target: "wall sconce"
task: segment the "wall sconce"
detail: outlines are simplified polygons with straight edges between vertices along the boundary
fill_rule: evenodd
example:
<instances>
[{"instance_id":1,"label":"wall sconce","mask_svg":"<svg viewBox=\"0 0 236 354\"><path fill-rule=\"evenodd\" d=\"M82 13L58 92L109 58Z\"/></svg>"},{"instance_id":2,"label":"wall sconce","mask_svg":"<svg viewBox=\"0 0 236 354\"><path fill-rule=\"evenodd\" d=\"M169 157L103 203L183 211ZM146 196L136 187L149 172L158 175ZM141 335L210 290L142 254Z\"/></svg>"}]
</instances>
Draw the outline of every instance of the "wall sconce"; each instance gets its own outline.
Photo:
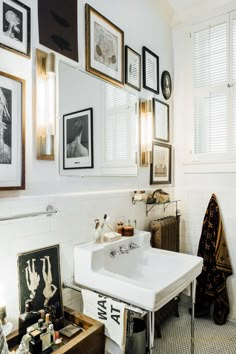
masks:
<instances>
[{"instance_id":1,"label":"wall sconce","mask_svg":"<svg viewBox=\"0 0 236 354\"><path fill-rule=\"evenodd\" d=\"M152 105L152 100L142 100L141 98L140 103L140 165L143 166L147 166L151 164L152 162L152 142L153 132L152 128L153 124Z\"/></svg>"},{"instance_id":2,"label":"wall sconce","mask_svg":"<svg viewBox=\"0 0 236 354\"><path fill-rule=\"evenodd\" d=\"M47 53L37 49L36 50L36 113L37 119L36 124L37 146L37 160L54 160L54 143L55 129L56 107L56 85L55 62L55 55L52 53Z\"/></svg>"}]
</instances>

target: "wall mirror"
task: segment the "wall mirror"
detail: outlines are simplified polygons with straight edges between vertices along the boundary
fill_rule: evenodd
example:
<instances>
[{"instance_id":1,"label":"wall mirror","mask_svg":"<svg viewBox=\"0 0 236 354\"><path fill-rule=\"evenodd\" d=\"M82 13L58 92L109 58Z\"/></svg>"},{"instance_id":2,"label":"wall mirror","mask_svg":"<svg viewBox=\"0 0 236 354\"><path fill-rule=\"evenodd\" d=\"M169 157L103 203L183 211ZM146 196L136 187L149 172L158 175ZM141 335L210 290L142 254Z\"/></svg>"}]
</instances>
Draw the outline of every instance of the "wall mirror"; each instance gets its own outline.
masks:
<instances>
[{"instance_id":1,"label":"wall mirror","mask_svg":"<svg viewBox=\"0 0 236 354\"><path fill-rule=\"evenodd\" d=\"M60 175L67 175L90 176L126 176L133 176L137 175L138 127L138 95L129 91L125 88L122 89L89 74L81 69L75 68L64 62L59 62L59 115L60 119L59 130L60 162Z\"/></svg>"}]
</instances>

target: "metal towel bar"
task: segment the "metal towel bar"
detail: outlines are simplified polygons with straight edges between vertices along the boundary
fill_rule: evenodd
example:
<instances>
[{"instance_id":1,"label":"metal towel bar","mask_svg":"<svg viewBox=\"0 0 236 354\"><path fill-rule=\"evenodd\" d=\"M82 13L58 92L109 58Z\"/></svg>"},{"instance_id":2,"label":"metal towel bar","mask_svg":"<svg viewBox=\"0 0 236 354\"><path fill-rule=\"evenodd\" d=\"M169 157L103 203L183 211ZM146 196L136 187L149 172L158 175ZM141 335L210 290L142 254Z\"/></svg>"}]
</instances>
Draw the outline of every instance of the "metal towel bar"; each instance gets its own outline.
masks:
<instances>
[{"instance_id":1,"label":"metal towel bar","mask_svg":"<svg viewBox=\"0 0 236 354\"><path fill-rule=\"evenodd\" d=\"M145 310L127 303L117 299L110 296L110 297L116 301L122 302L126 304L126 309L127 309L140 315L140 317L143 317L149 312ZM108 295L105 295L92 289L84 288L84 289L79 286L74 284L70 282L64 281L62 287L67 288L69 288L79 292L82 292L82 290L89 290L98 293L102 295L106 296Z\"/></svg>"},{"instance_id":2,"label":"metal towel bar","mask_svg":"<svg viewBox=\"0 0 236 354\"><path fill-rule=\"evenodd\" d=\"M14 215L0 218L0 221L5 221L19 219L23 218L34 217L42 215L46 215L49 216L57 213L59 211L56 209L51 205L47 205L47 206L45 211L29 213L21 214Z\"/></svg>"}]
</instances>

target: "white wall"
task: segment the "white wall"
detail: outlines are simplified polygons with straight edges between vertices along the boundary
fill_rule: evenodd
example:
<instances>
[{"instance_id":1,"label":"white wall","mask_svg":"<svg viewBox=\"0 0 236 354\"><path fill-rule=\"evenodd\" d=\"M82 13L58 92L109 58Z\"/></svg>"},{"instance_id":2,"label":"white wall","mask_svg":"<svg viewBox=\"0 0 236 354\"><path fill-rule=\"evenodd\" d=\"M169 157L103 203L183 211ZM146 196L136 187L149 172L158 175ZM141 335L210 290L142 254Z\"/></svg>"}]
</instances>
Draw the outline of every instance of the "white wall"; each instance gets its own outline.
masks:
<instances>
[{"instance_id":1,"label":"white wall","mask_svg":"<svg viewBox=\"0 0 236 354\"><path fill-rule=\"evenodd\" d=\"M23 252L60 243L62 280L71 279L73 274L73 246L78 243L91 240L93 236L94 219L107 213L114 221L123 216L137 220L137 227L141 229L148 228L148 219L145 215L145 205L141 203L132 206L130 190L149 188L149 168L139 168L138 177L123 178L117 177L98 177L84 178L59 176L58 151L54 162L36 161L35 136L35 113L33 105L35 90L34 86L35 48L48 49L39 45L37 25L37 1L23 0L25 4L31 7L32 59L27 59L0 48L0 70L20 77L26 80L26 190L18 192L10 191L0 192L0 217L19 213L44 210L48 203L52 203L59 211L56 216L17 220L9 222L0 222L0 287L5 287L5 296L7 307L8 319L14 323L14 329L17 325L18 305L17 254ZM143 44L158 55L160 59L160 73L167 69L172 75L172 43L171 30L166 19L169 15L164 11L165 7L160 8L160 4L153 0L121 0L107 4L107 0L92 1L88 3L125 31L125 43L141 54ZM84 65L84 1L79 1L78 11L79 15L78 27L80 66ZM66 291L63 296L68 306L76 299L71 291ZM150 214L150 219L161 215L164 210L156 208ZM143 89L141 96L152 97L150 93ZM172 213L171 207L166 213ZM163 99L161 93L159 97Z\"/></svg>"},{"instance_id":2,"label":"white wall","mask_svg":"<svg viewBox=\"0 0 236 354\"><path fill-rule=\"evenodd\" d=\"M225 229L229 251L234 272L236 271L236 243L235 239L236 227L236 220L235 215L236 209L234 201L236 197L236 184L235 168L232 164L193 164L189 163L188 154L191 147L191 123L193 118L192 109L192 83L191 40L190 36L191 28L189 25L177 25L173 31L174 55L174 79L175 83L174 100L174 120L175 122L174 137L176 149L175 172L175 190L176 196L182 200L182 218L181 249L186 252L196 254L201 233L202 223L207 206L212 193L216 194L221 211ZM234 275L228 279L228 286L231 308L230 318L236 319L236 280Z\"/></svg>"}]
</instances>

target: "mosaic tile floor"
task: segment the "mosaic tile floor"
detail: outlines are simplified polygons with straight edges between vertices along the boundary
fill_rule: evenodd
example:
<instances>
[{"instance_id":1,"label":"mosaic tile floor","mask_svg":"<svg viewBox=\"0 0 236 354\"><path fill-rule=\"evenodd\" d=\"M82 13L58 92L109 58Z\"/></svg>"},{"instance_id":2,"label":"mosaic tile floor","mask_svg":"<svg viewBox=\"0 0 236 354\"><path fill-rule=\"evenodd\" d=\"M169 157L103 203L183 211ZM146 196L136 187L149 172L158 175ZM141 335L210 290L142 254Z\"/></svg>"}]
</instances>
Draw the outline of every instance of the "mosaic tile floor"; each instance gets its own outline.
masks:
<instances>
[{"instance_id":1,"label":"mosaic tile floor","mask_svg":"<svg viewBox=\"0 0 236 354\"><path fill-rule=\"evenodd\" d=\"M221 326L215 324L212 319L201 319L197 318L195 321L195 354L236 354L236 323L228 322L225 325ZM162 338L155 339L155 354L191 354L190 345L191 317L188 311L188 306L181 303L179 306L180 318L173 317L169 317L162 326L161 333L162 331Z\"/></svg>"}]
</instances>

